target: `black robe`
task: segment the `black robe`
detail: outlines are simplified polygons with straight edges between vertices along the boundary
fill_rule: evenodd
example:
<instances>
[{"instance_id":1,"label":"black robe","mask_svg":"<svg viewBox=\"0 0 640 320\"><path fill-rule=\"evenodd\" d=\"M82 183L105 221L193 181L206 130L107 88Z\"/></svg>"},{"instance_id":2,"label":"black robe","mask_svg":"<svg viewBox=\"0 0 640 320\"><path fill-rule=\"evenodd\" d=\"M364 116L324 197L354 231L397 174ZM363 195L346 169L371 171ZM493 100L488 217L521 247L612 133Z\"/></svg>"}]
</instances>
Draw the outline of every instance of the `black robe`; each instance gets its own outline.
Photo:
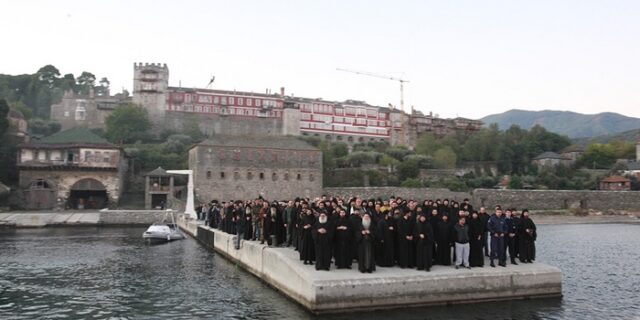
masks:
<instances>
[{"instance_id":1,"label":"black robe","mask_svg":"<svg viewBox=\"0 0 640 320\"><path fill-rule=\"evenodd\" d=\"M484 266L484 260L482 238L484 230L484 227L479 217L475 219L469 219L469 234L470 242L469 267L480 267Z\"/></svg>"},{"instance_id":2,"label":"black robe","mask_svg":"<svg viewBox=\"0 0 640 320\"><path fill-rule=\"evenodd\" d=\"M245 227L245 230L243 239L246 240L251 240L253 236L253 229L251 217L251 214L245 214L244 219L245 219L244 223Z\"/></svg>"},{"instance_id":3,"label":"black robe","mask_svg":"<svg viewBox=\"0 0 640 320\"><path fill-rule=\"evenodd\" d=\"M316 262L315 266L316 270L329 270L331 263L331 246L332 242L333 232L332 228L329 222L321 223L319 221L315 223L313 228L312 235L314 241ZM318 230L321 229L325 229L326 233L319 233Z\"/></svg>"},{"instance_id":4,"label":"black robe","mask_svg":"<svg viewBox=\"0 0 640 320\"><path fill-rule=\"evenodd\" d=\"M371 273L371 272L375 271L374 241L375 235L375 229L372 223L369 229L369 233L363 235L364 228L361 223L355 234L355 239L357 244L358 252L358 267L359 271L363 273L367 272Z\"/></svg>"},{"instance_id":5,"label":"black robe","mask_svg":"<svg viewBox=\"0 0 640 320\"><path fill-rule=\"evenodd\" d=\"M414 222L412 218L408 218L402 217L397 224L398 257L398 265L402 268L413 267L412 264L414 251L413 246L413 240L409 240L405 237L409 236L413 236L414 232Z\"/></svg>"},{"instance_id":6,"label":"black robe","mask_svg":"<svg viewBox=\"0 0 640 320\"><path fill-rule=\"evenodd\" d=\"M430 270L433 260L433 251L434 233L430 223L426 220L423 222L417 221L414 235L414 239L416 243L416 266L418 270ZM424 236L422 239L421 235Z\"/></svg>"},{"instance_id":7,"label":"black robe","mask_svg":"<svg viewBox=\"0 0 640 320\"><path fill-rule=\"evenodd\" d=\"M394 266L395 262L395 255L394 251L395 249L396 235L395 220L389 217L383 218L385 219L380 219L377 225L377 229L378 241L380 245L380 256L376 258L378 265L382 267L390 267Z\"/></svg>"},{"instance_id":8,"label":"black robe","mask_svg":"<svg viewBox=\"0 0 640 320\"><path fill-rule=\"evenodd\" d=\"M335 260L336 267L340 269L341 268L350 268L353 260L352 248L354 231L348 218L346 216L343 218L339 218L336 222L335 226L334 239L334 248L333 252ZM338 230L337 227L347 227L347 230Z\"/></svg>"},{"instance_id":9,"label":"black robe","mask_svg":"<svg viewBox=\"0 0 640 320\"><path fill-rule=\"evenodd\" d=\"M315 261L315 248L312 235L313 227L315 223L315 218L313 214L305 215L302 220L302 231L301 236L300 255L300 259L306 262L310 262ZM305 229L304 226L309 224L309 227Z\"/></svg>"},{"instance_id":10,"label":"black robe","mask_svg":"<svg viewBox=\"0 0 640 320\"><path fill-rule=\"evenodd\" d=\"M537 236L535 223L529 218L521 217L518 230L519 234L518 236L520 244L519 245L519 257L521 261L526 262L535 260L535 241Z\"/></svg>"},{"instance_id":11,"label":"black robe","mask_svg":"<svg viewBox=\"0 0 640 320\"><path fill-rule=\"evenodd\" d=\"M358 229L354 226L360 226L362 221L362 217L359 215L352 214L354 215L349 215L349 220L351 225L355 228L352 230L354 239L355 239L357 230ZM358 254L358 246L356 242L355 241L351 244L351 248L352 258L353 259L357 260Z\"/></svg>"},{"instance_id":12,"label":"black robe","mask_svg":"<svg viewBox=\"0 0 640 320\"><path fill-rule=\"evenodd\" d=\"M452 228L448 221L440 220L437 225L436 237L437 249L437 263L446 266L451 265L451 254L452 232Z\"/></svg>"}]
</instances>

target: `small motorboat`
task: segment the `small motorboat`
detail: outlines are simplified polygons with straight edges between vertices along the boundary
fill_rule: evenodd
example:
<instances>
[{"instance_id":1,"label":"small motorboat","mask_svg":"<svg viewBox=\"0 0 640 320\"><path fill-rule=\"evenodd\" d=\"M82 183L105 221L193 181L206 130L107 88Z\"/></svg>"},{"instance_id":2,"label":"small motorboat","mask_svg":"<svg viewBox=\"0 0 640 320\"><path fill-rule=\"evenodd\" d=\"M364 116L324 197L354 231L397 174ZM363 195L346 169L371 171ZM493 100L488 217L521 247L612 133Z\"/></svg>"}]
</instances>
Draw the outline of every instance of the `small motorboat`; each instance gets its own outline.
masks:
<instances>
[{"instance_id":1,"label":"small motorboat","mask_svg":"<svg viewBox=\"0 0 640 320\"><path fill-rule=\"evenodd\" d=\"M161 222L155 223L148 228L143 234L143 239L144 239L150 242L166 242L176 240L184 239L185 237L179 229L175 223L175 219L171 210L167 210L165 216ZM170 216L171 222L167 222L169 216Z\"/></svg>"}]
</instances>

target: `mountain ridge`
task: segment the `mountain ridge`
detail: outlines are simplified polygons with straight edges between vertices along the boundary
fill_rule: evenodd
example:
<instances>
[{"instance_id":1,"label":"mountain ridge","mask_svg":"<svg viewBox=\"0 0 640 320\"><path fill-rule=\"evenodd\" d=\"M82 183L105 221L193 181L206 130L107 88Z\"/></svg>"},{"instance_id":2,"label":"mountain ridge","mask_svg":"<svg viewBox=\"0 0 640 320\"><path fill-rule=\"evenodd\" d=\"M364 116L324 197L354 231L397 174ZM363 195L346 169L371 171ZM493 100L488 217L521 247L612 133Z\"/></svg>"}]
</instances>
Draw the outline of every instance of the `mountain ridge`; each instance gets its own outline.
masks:
<instances>
[{"instance_id":1,"label":"mountain ridge","mask_svg":"<svg viewBox=\"0 0 640 320\"><path fill-rule=\"evenodd\" d=\"M518 125L524 129L529 129L535 125L540 125L552 132L568 136L573 139L584 138L591 138L601 136L612 135L640 128L640 118L629 117L615 112L605 112L594 114L584 114L571 111L553 110L547 109L539 111L530 111L519 109L512 109L505 112L486 116L480 120L484 122L486 126L496 123L500 129L507 129L512 125Z\"/></svg>"}]
</instances>

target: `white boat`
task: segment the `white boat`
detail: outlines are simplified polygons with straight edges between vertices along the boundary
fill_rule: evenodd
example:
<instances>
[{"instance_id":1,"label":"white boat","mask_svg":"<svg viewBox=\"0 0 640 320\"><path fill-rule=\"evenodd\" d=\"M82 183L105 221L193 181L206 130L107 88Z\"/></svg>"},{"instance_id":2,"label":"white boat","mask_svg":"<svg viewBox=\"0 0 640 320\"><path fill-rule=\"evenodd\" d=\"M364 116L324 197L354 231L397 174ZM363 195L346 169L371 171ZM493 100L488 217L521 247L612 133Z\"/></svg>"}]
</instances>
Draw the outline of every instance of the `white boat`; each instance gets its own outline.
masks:
<instances>
[{"instance_id":1,"label":"white boat","mask_svg":"<svg viewBox=\"0 0 640 320\"><path fill-rule=\"evenodd\" d=\"M152 242L166 242L175 240L184 239L185 237L182 233L177 226L173 215L173 211L167 210L164 217L162 221L158 223L155 223L148 228L143 234L143 239ZM170 216L171 221L169 223L167 217Z\"/></svg>"}]
</instances>

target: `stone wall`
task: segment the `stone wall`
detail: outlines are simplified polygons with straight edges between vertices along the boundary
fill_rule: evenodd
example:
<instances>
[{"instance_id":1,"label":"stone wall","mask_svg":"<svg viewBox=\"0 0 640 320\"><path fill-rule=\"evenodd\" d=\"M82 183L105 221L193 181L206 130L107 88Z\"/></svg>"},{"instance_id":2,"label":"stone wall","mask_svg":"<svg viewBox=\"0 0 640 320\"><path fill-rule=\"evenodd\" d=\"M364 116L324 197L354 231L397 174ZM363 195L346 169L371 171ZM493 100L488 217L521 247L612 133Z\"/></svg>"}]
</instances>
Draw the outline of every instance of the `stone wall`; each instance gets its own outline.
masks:
<instances>
[{"instance_id":1,"label":"stone wall","mask_svg":"<svg viewBox=\"0 0 640 320\"><path fill-rule=\"evenodd\" d=\"M149 225L161 221L164 217L166 212L163 210L101 210L99 214L99 224L108 225Z\"/></svg>"},{"instance_id":2,"label":"stone wall","mask_svg":"<svg viewBox=\"0 0 640 320\"><path fill-rule=\"evenodd\" d=\"M120 195L122 191L123 171L88 171L40 170L35 170L21 169L19 175L19 180L21 190L28 190L31 182L40 179L46 180L49 184L54 194L56 199L60 199L60 203L66 203L71 191L71 187L77 182L84 179L94 179L102 183L106 189L110 207L115 207L119 200Z\"/></svg>"},{"instance_id":3,"label":"stone wall","mask_svg":"<svg viewBox=\"0 0 640 320\"><path fill-rule=\"evenodd\" d=\"M206 202L213 199L222 200L254 199L260 196L270 200L277 200L290 199L297 197L313 197L322 193L322 153L316 149L288 149L263 147L257 142L254 147L215 146L204 142L189 150L189 169L194 170L194 182L196 189L196 200Z\"/></svg>"},{"instance_id":4,"label":"stone wall","mask_svg":"<svg viewBox=\"0 0 640 320\"><path fill-rule=\"evenodd\" d=\"M600 210L640 210L640 192L632 191L583 191L561 190L513 190L475 189L471 193L451 191L447 189L387 187L331 187L323 189L323 194L331 196L337 195L345 197L358 196L366 198L388 198L393 195L409 199L421 200L426 199L454 199L461 202L464 198L469 198L472 204L477 207L483 206L492 207L498 204L504 207L514 207L520 209L526 208L533 210L589 209Z\"/></svg>"},{"instance_id":5,"label":"stone wall","mask_svg":"<svg viewBox=\"0 0 640 320\"><path fill-rule=\"evenodd\" d=\"M288 124L287 130L284 129L283 118L275 118L273 117L265 118L242 116L212 114L181 112L172 111L165 113L163 121L163 129L170 129L178 131L182 131L194 127L199 128L202 133L208 136L223 135L233 135L237 136L252 135L283 135L284 131L294 134L296 132L290 132L292 124Z\"/></svg>"},{"instance_id":6,"label":"stone wall","mask_svg":"<svg viewBox=\"0 0 640 320\"><path fill-rule=\"evenodd\" d=\"M460 202L466 198L471 198L470 193L464 192L457 192L446 189L438 188L414 188L392 187L332 187L330 188L324 188L323 193L330 196L340 196L344 197L359 196L367 199L372 198L388 198L391 196L399 196L406 199L414 199L418 200L431 199L454 199Z\"/></svg>"},{"instance_id":7,"label":"stone wall","mask_svg":"<svg viewBox=\"0 0 640 320\"><path fill-rule=\"evenodd\" d=\"M473 191L473 204L480 206L493 206L500 203L503 207L514 207L520 209L527 208L533 210L553 210L578 208L600 210L640 210L640 192L630 191L582 191L560 190L507 190L477 189Z\"/></svg>"}]
</instances>

